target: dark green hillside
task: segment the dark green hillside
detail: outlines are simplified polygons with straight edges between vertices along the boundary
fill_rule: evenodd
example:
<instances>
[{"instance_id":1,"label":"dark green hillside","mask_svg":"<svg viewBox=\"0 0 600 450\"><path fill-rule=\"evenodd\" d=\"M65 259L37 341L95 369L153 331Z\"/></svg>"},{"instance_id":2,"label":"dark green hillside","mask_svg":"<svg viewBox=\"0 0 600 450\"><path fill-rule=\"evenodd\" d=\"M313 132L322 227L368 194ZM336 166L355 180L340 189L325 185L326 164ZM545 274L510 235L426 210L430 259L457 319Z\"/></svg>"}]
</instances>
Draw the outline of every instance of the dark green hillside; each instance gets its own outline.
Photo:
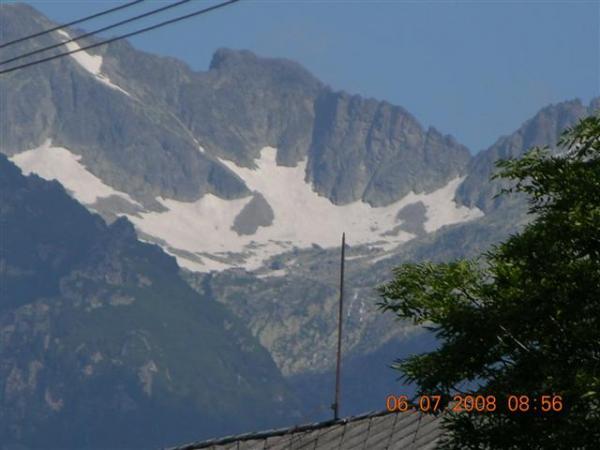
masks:
<instances>
[{"instance_id":1,"label":"dark green hillside","mask_svg":"<svg viewBox=\"0 0 600 450\"><path fill-rule=\"evenodd\" d=\"M19 443L28 448L142 448L282 424L295 406L270 355L222 305L199 296L179 277L177 263L156 246L138 242L131 224L122 218L109 226L71 199L58 183L50 183L33 176L25 177L4 156L0 156L0 441L3 449Z\"/></svg>"}]
</instances>

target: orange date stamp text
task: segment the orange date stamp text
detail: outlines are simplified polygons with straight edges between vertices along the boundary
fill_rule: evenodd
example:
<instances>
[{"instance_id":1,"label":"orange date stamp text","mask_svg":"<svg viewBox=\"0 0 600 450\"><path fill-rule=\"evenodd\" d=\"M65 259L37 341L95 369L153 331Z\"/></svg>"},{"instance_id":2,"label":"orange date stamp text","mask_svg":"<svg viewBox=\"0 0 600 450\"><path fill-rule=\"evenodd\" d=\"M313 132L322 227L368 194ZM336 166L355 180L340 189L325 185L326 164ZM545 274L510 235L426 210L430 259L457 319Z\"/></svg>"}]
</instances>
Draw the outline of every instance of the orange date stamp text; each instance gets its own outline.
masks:
<instances>
[{"instance_id":1,"label":"orange date stamp text","mask_svg":"<svg viewBox=\"0 0 600 450\"><path fill-rule=\"evenodd\" d=\"M410 412L433 413L449 410L453 412L482 413L492 413L499 411L518 414L535 413L558 413L563 411L564 405L562 396L557 394L541 395L527 395L513 394L500 398L494 395L466 394L456 394L449 400L440 395L422 395L411 400L407 395L387 395L386 400L386 409L390 412Z\"/></svg>"}]
</instances>

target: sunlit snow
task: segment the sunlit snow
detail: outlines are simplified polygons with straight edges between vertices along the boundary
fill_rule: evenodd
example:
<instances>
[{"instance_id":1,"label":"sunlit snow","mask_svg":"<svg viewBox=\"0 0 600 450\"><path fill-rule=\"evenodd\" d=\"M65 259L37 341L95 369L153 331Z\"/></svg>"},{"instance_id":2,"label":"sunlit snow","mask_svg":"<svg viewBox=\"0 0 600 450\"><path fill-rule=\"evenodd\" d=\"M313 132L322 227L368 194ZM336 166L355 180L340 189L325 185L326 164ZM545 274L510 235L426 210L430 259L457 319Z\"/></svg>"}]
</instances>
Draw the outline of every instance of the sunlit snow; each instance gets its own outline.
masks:
<instances>
[{"instance_id":1,"label":"sunlit snow","mask_svg":"<svg viewBox=\"0 0 600 450\"><path fill-rule=\"evenodd\" d=\"M229 265L253 269L258 268L270 257L294 247L305 248L315 244L325 247L339 246L340 233L346 231L351 245L368 244L388 250L415 237L412 233L400 230L394 235L383 235L401 224L396 215L404 206L421 201L427 209L425 227L426 232L434 231L443 226L473 219L482 215L481 211L457 205L453 200L455 192L462 179L456 178L440 189L428 194L417 194L411 193L393 204L383 207L373 207L361 201L339 206L314 191L309 183L305 182L306 160L293 167L277 166L276 161L276 149L267 147L262 150L256 169L242 168L230 161L220 160L223 164L243 179L250 190L261 193L275 213L273 225L258 228L255 234L239 236L231 227L236 217L252 197L233 200L225 200L209 194L194 202L184 202L161 198L156 199L169 211L143 213L138 217L130 217L137 227L147 234L164 240L170 247L199 255L202 263L177 255L180 264L192 270L204 271L221 269L228 264L206 257L206 254L225 257L237 254L241 261Z\"/></svg>"},{"instance_id":2,"label":"sunlit snow","mask_svg":"<svg viewBox=\"0 0 600 450\"><path fill-rule=\"evenodd\" d=\"M397 218L398 212L408 205L420 202L426 207L425 231L432 232L443 226L474 219L484 214L479 210L456 205L452 198L462 179L456 178L440 189L427 194L410 194L390 205L383 207L373 207L361 201L345 205L335 205L329 199L316 193L306 179L306 160L293 167L279 166L276 162L277 149L267 147L263 149L254 169L241 167L230 161L219 160L243 180L249 189L262 195L273 211L274 221L268 226L260 226L253 235L240 235L231 228L236 218L254 196L229 201L208 193L194 202L184 202L160 197L156 199L165 207L166 211L160 212L147 211L128 216L138 230L161 243L165 251L176 257L180 265L194 271L223 270L230 267L240 267L250 270L258 269L272 256L298 248L308 248L315 244L325 248L338 246L341 232L346 231L350 246L365 244L371 249L377 248L375 259L391 256L390 250L416 236L398 228L403 222ZM57 179L78 201L91 207L98 199L118 196L142 208L139 204L128 195L105 184L81 163L81 156L65 148L55 146L48 140L41 146L15 155L9 158L27 174L33 172L46 179ZM265 276L283 275L287 270L280 269Z\"/></svg>"},{"instance_id":3,"label":"sunlit snow","mask_svg":"<svg viewBox=\"0 0 600 450\"><path fill-rule=\"evenodd\" d=\"M73 153L66 148L52 146L51 140L47 140L42 146L13 155L10 159L27 175L32 172L47 180L57 179L79 201L84 204L91 205L101 198L106 198L112 196L118 196L134 204L141 206L127 194L116 190L105 184L88 170L80 161L82 157Z\"/></svg>"},{"instance_id":4,"label":"sunlit snow","mask_svg":"<svg viewBox=\"0 0 600 450\"><path fill-rule=\"evenodd\" d=\"M102 74L101 70L103 59L101 55L93 55L84 51L80 51L71 55L70 56L87 71L94 75L98 80L110 87L121 92L126 95L131 96L128 92L111 82L111 81L106 75ZM81 48L76 42L71 42L64 44L70 52ZM58 30L57 33L66 38L71 40L71 36L66 32L62 30Z\"/></svg>"}]
</instances>

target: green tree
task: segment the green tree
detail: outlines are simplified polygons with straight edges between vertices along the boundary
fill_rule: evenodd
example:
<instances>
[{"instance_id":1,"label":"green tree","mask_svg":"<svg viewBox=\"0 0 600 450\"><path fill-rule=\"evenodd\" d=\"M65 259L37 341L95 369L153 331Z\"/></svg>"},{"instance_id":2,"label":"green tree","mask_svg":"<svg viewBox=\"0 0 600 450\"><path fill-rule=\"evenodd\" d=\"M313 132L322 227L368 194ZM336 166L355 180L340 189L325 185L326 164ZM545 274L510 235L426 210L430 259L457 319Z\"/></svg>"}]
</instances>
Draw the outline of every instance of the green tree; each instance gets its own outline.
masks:
<instances>
[{"instance_id":1,"label":"green tree","mask_svg":"<svg viewBox=\"0 0 600 450\"><path fill-rule=\"evenodd\" d=\"M600 116L586 118L564 132L559 142L560 153L552 155L547 148L533 148L519 159L502 160L497 163L499 171L493 178L503 178L511 186L502 193L519 192L528 196L532 219L526 227L476 260L462 260L441 264L407 264L395 269L393 281L380 287L381 308L432 330L439 340L439 347L434 351L397 361L394 366L401 371L405 381L416 383L420 394L442 393L448 400L458 393L495 395L499 409L487 413L447 411L443 419L447 432L443 448L599 448L600 442ZM526 395L532 399L530 411L513 413L505 407L508 395ZM540 413L542 395L561 395L564 406L561 412Z\"/></svg>"}]
</instances>

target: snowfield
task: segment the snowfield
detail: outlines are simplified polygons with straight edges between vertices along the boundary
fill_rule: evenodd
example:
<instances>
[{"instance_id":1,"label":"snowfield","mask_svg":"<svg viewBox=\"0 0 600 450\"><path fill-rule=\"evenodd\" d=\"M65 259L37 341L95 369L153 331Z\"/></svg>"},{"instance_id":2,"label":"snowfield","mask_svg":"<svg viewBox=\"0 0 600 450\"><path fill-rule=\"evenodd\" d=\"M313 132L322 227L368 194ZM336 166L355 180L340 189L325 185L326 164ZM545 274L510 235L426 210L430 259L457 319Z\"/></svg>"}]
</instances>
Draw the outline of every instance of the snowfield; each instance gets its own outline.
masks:
<instances>
[{"instance_id":1,"label":"snowfield","mask_svg":"<svg viewBox=\"0 0 600 450\"><path fill-rule=\"evenodd\" d=\"M88 206L94 204L98 199L118 196L136 205L142 206L127 194L116 190L102 182L99 178L94 175L80 162L81 156L73 153L66 148L53 146L50 140L46 140L40 147L22 152L13 156L9 159L19 167L26 176L32 172L47 180L57 180L80 202Z\"/></svg>"},{"instance_id":2,"label":"snowfield","mask_svg":"<svg viewBox=\"0 0 600 450\"><path fill-rule=\"evenodd\" d=\"M91 74L99 81L112 88L128 96L132 96L128 92L115 84L105 75L101 71L103 60L102 56L96 55L92 55L84 51L80 51L71 55L70 56L82 67ZM70 42L65 44L68 51L74 51L82 48L75 42ZM71 36L66 32L62 30L57 30L58 34L70 40Z\"/></svg>"},{"instance_id":3,"label":"snowfield","mask_svg":"<svg viewBox=\"0 0 600 450\"><path fill-rule=\"evenodd\" d=\"M401 208L421 201L427 210L424 227L427 232L435 231L443 226L474 219L484 214L479 210L456 205L453 200L455 192L463 179L456 178L440 189L428 194L410 194L390 205L383 207L373 207L361 201L345 205L337 205L315 192L306 180L306 160L293 167L277 166L276 161L277 149L267 147L262 150L255 169L241 167L230 161L220 160L223 164L243 179L250 190L262 194L274 212L274 222L269 226L261 226L253 235L240 235L231 228L236 217L253 197L234 200L225 200L209 194L194 202L183 202L161 198L156 199L168 210L164 212L149 212L129 217L139 230L165 241L172 249L195 253L200 260L177 255L179 264L191 270L200 271L219 270L228 265L252 270L261 267L267 259L294 247L305 248L315 244L325 247L338 247L341 232L346 231L350 245L371 244L384 250L389 250L415 237L415 235L397 228L403 222L396 217ZM233 253L239 261L235 262L226 261Z\"/></svg>"},{"instance_id":4,"label":"snowfield","mask_svg":"<svg viewBox=\"0 0 600 450\"><path fill-rule=\"evenodd\" d=\"M361 201L336 206L327 198L318 194L306 180L306 160L293 167L279 166L276 162L277 149L269 147L262 149L254 169L241 167L230 161L220 160L222 164L239 176L253 193L245 198L228 200L209 194L193 202L184 202L160 197L156 199L166 210L162 212L148 211L128 195L109 186L93 174L80 162L81 157L68 149L54 146L48 139L42 146L15 155L10 158L25 174L34 173L48 180L56 179L79 201L91 209L98 199L117 196L139 207L143 211L125 215L148 240L155 239L167 252L175 257L181 266L194 271L205 272L237 267L253 270L261 268L268 259L295 248L308 248L315 244L325 248L339 247L340 235L345 231L349 245L366 245L379 251L368 259L373 262L392 256L391 250L403 243L413 239L416 235L402 229L403 221L398 218L398 212L408 205L421 203L425 209L424 231L432 232L444 226L474 219L484 215L480 210L459 206L453 201L455 193L463 179L457 177L440 189L426 194L411 193L394 203L384 207L373 207ZM233 228L236 218L253 198L255 193L261 193L273 212L273 221L268 225L259 226L253 234L239 234ZM271 275L283 275L286 269L280 269Z\"/></svg>"}]
</instances>

